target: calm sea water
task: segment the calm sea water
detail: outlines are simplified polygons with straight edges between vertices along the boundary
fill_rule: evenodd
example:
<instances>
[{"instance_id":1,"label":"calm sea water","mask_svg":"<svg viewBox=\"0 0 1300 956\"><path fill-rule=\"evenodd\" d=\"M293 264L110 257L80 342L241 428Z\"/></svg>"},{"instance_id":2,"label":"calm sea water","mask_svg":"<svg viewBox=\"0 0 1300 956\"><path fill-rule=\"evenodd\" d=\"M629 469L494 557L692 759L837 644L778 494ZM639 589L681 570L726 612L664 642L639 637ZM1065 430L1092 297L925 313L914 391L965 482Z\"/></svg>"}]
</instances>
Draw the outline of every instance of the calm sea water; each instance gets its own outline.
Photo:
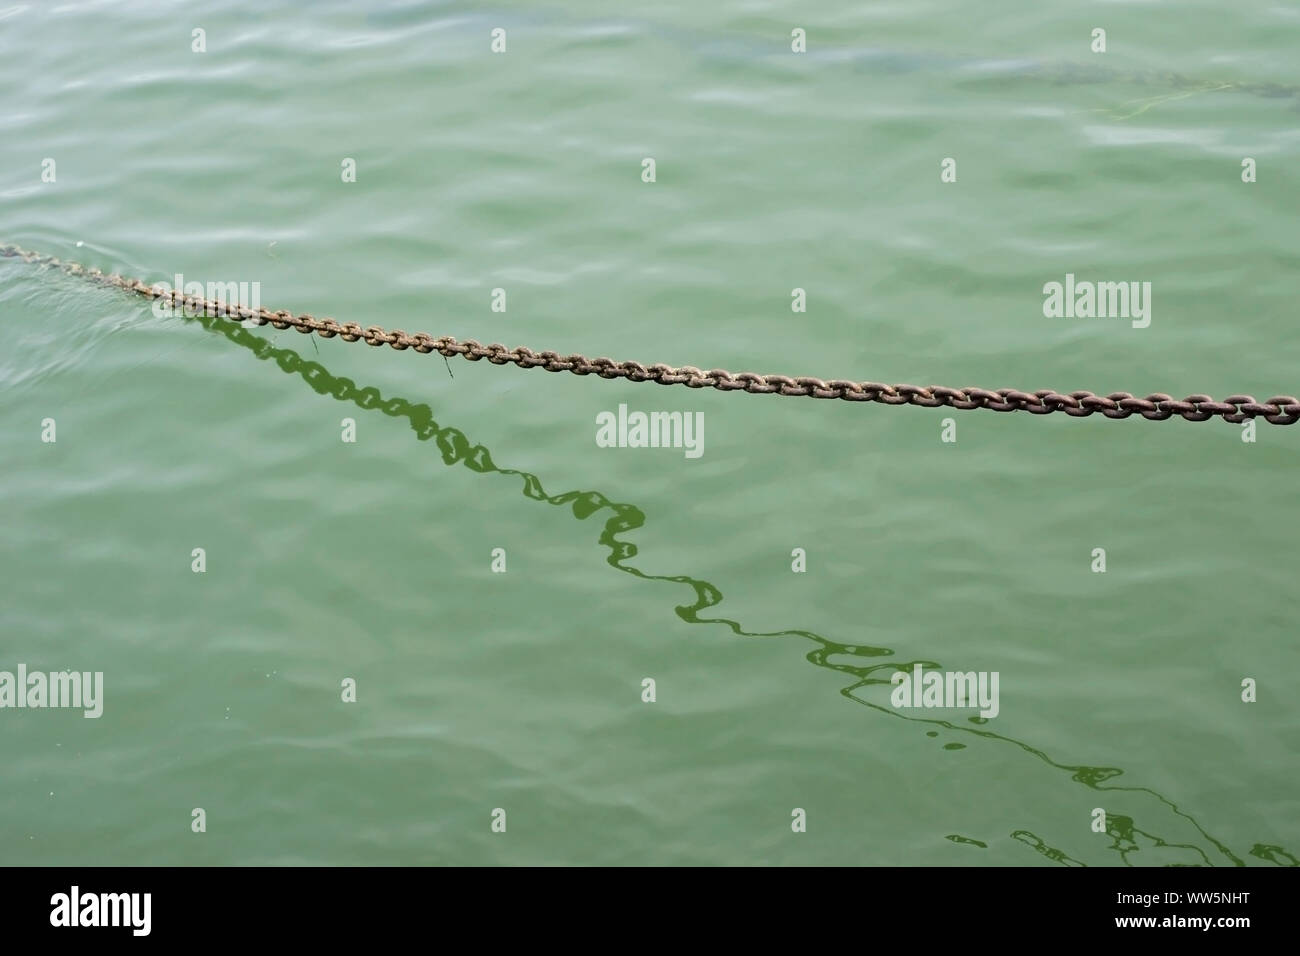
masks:
<instances>
[{"instance_id":1,"label":"calm sea water","mask_svg":"<svg viewBox=\"0 0 1300 956\"><path fill-rule=\"evenodd\" d=\"M1294 479L1300 431L1262 425L1251 443L1237 426L956 412L710 393L525 371L154 315L141 300L0 260L1 669L103 671L104 712L0 709L0 825L7 864L591 864L1294 865L1300 852ZM1300 11L1278 2L1095 5L908 3L659 3L624 16L607 3L22 3L0 8L0 240L148 279L259 282L262 304L401 329L654 362L923 384L1268 395L1300 391L1294 317L1300 154ZM913 664L1000 674L999 715L893 708L889 675ZM1151 321L1044 318L1042 286L1065 277L1152 283ZM704 451L597 447L595 418L617 408L704 413ZM791 53L792 29L807 30L808 53Z\"/></svg>"}]
</instances>

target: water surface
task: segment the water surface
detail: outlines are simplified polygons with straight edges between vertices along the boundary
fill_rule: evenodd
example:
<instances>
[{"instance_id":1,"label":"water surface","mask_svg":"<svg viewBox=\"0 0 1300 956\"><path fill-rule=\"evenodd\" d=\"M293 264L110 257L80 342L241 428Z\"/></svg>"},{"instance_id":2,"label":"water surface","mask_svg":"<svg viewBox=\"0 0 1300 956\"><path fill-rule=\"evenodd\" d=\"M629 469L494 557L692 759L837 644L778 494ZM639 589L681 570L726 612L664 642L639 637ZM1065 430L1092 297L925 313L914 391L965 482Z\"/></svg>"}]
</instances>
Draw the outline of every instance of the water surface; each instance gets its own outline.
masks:
<instances>
[{"instance_id":1,"label":"water surface","mask_svg":"<svg viewBox=\"0 0 1300 956\"><path fill-rule=\"evenodd\" d=\"M141 300L1 260L1 666L104 671L106 712L0 711L0 828L10 864L589 864L1294 865L1297 827L1293 532L1300 510L1289 492L1300 430L1262 426L1253 444L1233 425L965 413L724 394L522 371L153 314ZM1297 13L1276 3L1102 6L1084 11L1017 1L979 12L951 3L726 3L618 10L595 2L507 4L18 4L0 9L0 239L143 278L260 282L262 304L412 331L655 362L876 381L1135 392L1296 393ZM989 722L889 707L889 674L914 662L1001 673L1001 713ZM1153 323L1044 319L1041 288L1065 276L1153 283ZM705 453L596 447L595 418L619 407L705 413ZM1108 53L1088 50L1094 26L1108 29ZM807 30L809 53L790 53L792 28ZM958 160L957 183L939 182L944 157ZM1242 158L1258 161L1258 183L1241 182ZM1245 677L1259 681L1258 703L1240 701ZM493 808L507 810L507 833L490 831Z\"/></svg>"}]
</instances>

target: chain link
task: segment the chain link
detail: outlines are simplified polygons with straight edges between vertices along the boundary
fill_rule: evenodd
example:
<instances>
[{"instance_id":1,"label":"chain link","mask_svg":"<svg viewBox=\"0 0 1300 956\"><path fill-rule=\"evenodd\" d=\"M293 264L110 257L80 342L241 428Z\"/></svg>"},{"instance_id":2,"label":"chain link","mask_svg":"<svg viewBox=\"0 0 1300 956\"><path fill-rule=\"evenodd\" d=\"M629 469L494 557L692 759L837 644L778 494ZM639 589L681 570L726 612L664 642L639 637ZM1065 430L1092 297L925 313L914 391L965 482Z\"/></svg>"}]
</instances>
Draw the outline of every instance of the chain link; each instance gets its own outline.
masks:
<instances>
[{"instance_id":1,"label":"chain link","mask_svg":"<svg viewBox=\"0 0 1300 956\"><path fill-rule=\"evenodd\" d=\"M0 255L54 268L68 274L168 302L173 307L311 334L403 350L505 364L614 379L763 394L900 405L1027 412L1038 415L1060 412L1072 417L1086 417L1099 413L1108 418L1123 419L1135 414L1152 421L1178 416L1193 422L1218 417L1235 424L1259 417L1272 424L1287 425L1300 421L1300 399L1282 394L1261 402L1249 395L1232 395L1220 401L1199 393L1179 400L1159 392L1140 397L1121 391L1102 396L1088 391L1061 393L1050 390L985 389L860 382L682 367L570 355L452 338L359 324L209 300L134 279L31 252L12 245L2 245Z\"/></svg>"}]
</instances>

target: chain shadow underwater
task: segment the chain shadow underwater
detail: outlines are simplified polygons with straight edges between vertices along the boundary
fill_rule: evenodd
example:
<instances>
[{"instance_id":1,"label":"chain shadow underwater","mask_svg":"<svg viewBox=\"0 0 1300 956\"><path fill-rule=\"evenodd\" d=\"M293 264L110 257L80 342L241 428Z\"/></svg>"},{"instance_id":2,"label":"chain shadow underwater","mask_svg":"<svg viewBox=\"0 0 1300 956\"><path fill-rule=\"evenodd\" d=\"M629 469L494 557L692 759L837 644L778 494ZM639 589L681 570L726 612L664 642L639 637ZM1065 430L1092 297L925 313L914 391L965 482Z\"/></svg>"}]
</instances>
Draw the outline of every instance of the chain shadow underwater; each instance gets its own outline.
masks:
<instances>
[{"instance_id":1,"label":"chain shadow underwater","mask_svg":"<svg viewBox=\"0 0 1300 956\"><path fill-rule=\"evenodd\" d=\"M609 551L606 562L615 569L642 579L684 585L694 592L694 602L675 607L676 616L690 624L721 625L737 636L751 638L800 637L816 645L804 656L812 664L854 678L840 693L850 701L893 718L1012 745L1047 765L1069 774L1072 781L1098 792L1120 791L1150 796L1191 825L1229 865L1246 866L1246 862L1167 797L1150 788L1106 783L1125 773L1119 768L1064 764L1029 744L984 728L987 719L973 716L968 727L944 719L909 716L859 695L860 690L877 685L889 686L892 673L918 665L935 670L943 667L933 660L865 662L894 655L892 648L840 643L810 631L798 629L753 633L727 617L700 617L700 613L723 602L723 592L708 582L685 575L653 575L628 564L638 553L637 545L619 538L646 525L646 514L634 505L614 502L598 491L574 491L548 495L537 475L498 466L485 446L471 443L461 430L437 423L431 406L397 397L387 399L373 386L359 387L350 379L332 375L321 365L252 332L241 324L213 315L185 313L205 329L221 336L290 374L299 376L317 393L392 417L406 419L420 441L434 441L446 466L461 464L477 473L519 477L524 497L556 506L567 505L579 521L602 511L610 512L600 532L598 543ZM1116 852L1124 865L1133 866L1129 856L1142 850L1141 837L1151 848L1180 848L1194 854L1206 866L1217 865L1202 846L1171 842L1137 826L1133 817L1107 812L1108 849ZM1064 866L1087 866L1029 831L1016 829L1008 836L1027 845L1048 860ZM1282 866L1300 866L1300 859L1280 846L1255 843L1248 855ZM948 840L985 847L982 841L951 835ZM860 659L864 663L847 663L834 657ZM938 736L932 728L926 736Z\"/></svg>"}]
</instances>

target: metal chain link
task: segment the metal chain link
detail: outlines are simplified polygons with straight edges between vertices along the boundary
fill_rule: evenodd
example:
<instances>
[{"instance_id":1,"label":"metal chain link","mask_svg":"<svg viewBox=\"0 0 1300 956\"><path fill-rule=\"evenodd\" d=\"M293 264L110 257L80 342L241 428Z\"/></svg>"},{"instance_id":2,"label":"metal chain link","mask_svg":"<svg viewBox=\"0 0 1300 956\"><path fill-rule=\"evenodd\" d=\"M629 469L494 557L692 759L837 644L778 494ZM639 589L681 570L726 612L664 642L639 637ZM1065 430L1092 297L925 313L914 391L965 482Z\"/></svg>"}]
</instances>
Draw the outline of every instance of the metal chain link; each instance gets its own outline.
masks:
<instances>
[{"instance_id":1,"label":"metal chain link","mask_svg":"<svg viewBox=\"0 0 1300 956\"><path fill-rule=\"evenodd\" d=\"M1059 392L889 384L725 371L611 360L500 345L394 330L302 314L224 303L152 286L145 282L35 253L12 245L2 245L0 255L55 268L65 273L156 299L166 299L173 307L285 329L292 327L303 333L393 348L505 364L614 379L763 394L967 410L979 408L1002 412L1023 411L1039 415L1062 412L1071 417L1087 417L1097 413L1116 420L1137 414L1148 420L1166 420L1176 415L1193 422L1218 417L1234 424L1259 417L1272 424L1287 425L1300 421L1300 399L1282 394L1260 403L1251 395L1232 395L1220 401L1199 393L1180 400L1159 392L1142 397L1119 391L1103 396L1087 391Z\"/></svg>"}]
</instances>

